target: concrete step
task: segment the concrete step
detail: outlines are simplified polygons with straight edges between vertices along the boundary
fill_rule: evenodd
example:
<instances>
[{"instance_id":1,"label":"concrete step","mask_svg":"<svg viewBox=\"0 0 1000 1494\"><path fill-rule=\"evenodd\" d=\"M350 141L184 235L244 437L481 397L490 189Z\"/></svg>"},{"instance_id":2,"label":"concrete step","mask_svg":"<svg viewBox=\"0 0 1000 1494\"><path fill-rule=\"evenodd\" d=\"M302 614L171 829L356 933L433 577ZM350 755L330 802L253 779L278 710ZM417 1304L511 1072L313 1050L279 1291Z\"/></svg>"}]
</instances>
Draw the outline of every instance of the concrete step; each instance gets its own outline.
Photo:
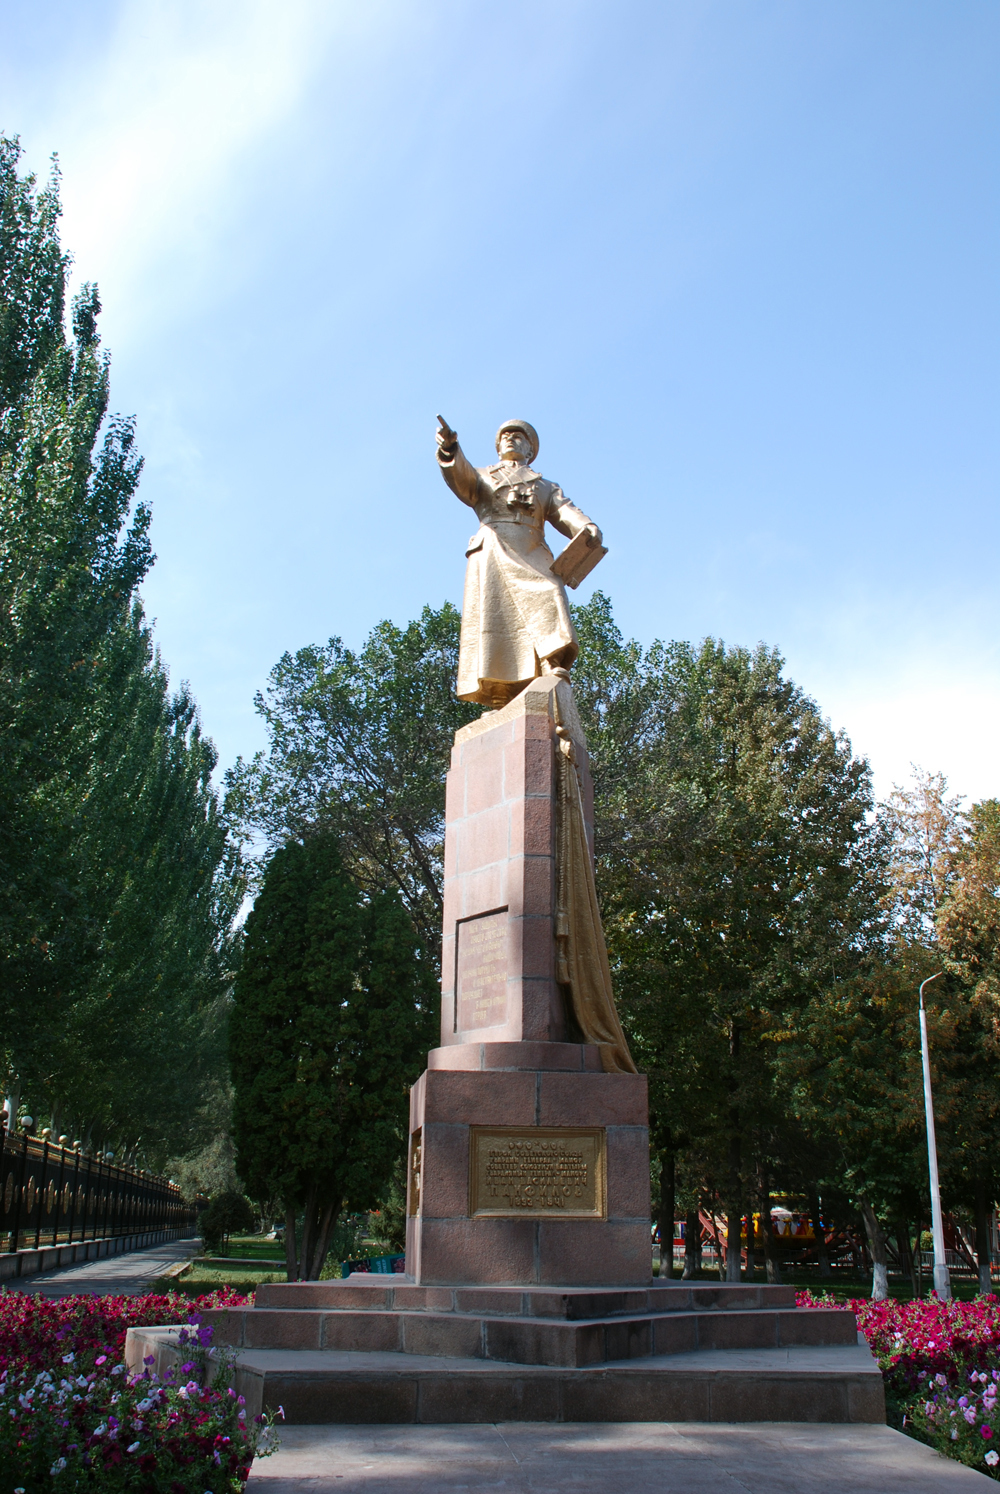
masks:
<instances>
[{"instance_id":1,"label":"concrete step","mask_svg":"<svg viewBox=\"0 0 1000 1494\"><path fill-rule=\"evenodd\" d=\"M690 1311L659 1315L646 1314L581 1321L390 1309L292 1310L284 1308L237 1308L205 1312L202 1319L215 1327L215 1343L241 1349L324 1350L481 1359L529 1365L584 1366L608 1361L690 1353L697 1350L759 1349L856 1344L857 1322L850 1310L756 1308L746 1311Z\"/></svg>"},{"instance_id":2,"label":"concrete step","mask_svg":"<svg viewBox=\"0 0 1000 1494\"><path fill-rule=\"evenodd\" d=\"M246 1399L249 1414L282 1406L287 1421L294 1424L533 1422L755 1421L884 1423L885 1409L881 1374L866 1344L857 1343L817 1347L711 1350L616 1361L589 1367L520 1365L474 1358L448 1358L394 1353L246 1348L236 1352L235 1387ZM136 1371L146 1355L153 1355L159 1373L182 1362L174 1328L130 1329L125 1358Z\"/></svg>"},{"instance_id":3,"label":"concrete step","mask_svg":"<svg viewBox=\"0 0 1000 1494\"><path fill-rule=\"evenodd\" d=\"M261 1284L254 1302L260 1308L386 1310L472 1313L484 1315L594 1320L617 1315L657 1314L693 1311L742 1311L758 1308L793 1308L796 1289L791 1285L712 1284L654 1281L638 1288L609 1288L544 1286L480 1287L418 1286L402 1276L356 1273L346 1278L320 1282Z\"/></svg>"},{"instance_id":4,"label":"concrete step","mask_svg":"<svg viewBox=\"0 0 1000 1494\"><path fill-rule=\"evenodd\" d=\"M638 1425L589 1423L505 1423L495 1426L388 1426L300 1425L282 1429L278 1453L254 1463L245 1494L493 1494L688 1494L917 1494L986 1494L987 1478L886 1426L767 1423L730 1425L683 1422Z\"/></svg>"}]
</instances>

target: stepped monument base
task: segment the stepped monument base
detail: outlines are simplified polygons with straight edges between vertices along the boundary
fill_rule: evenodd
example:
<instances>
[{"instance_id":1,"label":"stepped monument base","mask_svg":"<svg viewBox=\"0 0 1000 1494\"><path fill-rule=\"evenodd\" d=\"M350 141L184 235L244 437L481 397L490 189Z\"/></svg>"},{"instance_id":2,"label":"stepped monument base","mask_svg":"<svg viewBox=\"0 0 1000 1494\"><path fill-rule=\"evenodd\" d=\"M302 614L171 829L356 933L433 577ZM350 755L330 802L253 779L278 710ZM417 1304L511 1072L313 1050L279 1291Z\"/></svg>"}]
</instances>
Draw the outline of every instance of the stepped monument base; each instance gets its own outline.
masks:
<instances>
[{"instance_id":1,"label":"stepped monument base","mask_svg":"<svg viewBox=\"0 0 1000 1494\"><path fill-rule=\"evenodd\" d=\"M885 1422L882 1378L850 1312L796 1308L793 1287L660 1282L652 1279L646 1081L634 1071L613 1008L595 897L588 893L591 789L583 737L564 672L538 678L513 701L458 733L448 782L441 1038L411 1096L406 1274L259 1287L254 1308L211 1311L217 1342L235 1349L235 1382L251 1413L280 1406L291 1423L437 1423L515 1421L752 1421ZM130 1329L126 1358L135 1370L150 1353L160 1371L182 1360L174 1328ZM587 857L571 866L574 832Z\"/></svg>"}]
</instances>

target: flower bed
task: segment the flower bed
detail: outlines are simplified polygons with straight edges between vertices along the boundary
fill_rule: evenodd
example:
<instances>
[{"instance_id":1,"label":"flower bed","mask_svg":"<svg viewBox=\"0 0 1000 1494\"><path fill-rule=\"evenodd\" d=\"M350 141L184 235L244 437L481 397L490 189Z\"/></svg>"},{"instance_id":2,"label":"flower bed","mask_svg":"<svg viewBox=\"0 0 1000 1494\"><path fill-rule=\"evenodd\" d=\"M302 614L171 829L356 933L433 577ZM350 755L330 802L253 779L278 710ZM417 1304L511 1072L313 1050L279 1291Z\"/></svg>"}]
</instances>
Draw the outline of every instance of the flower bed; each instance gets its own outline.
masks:
<instances>
[{"instance_id":1,"label":"flower bed","mask_svg":"<svg viewBox=\"0 0 1000 1494\"><path fill-rule=\"evenodd\" d=\"M1000 1298L983 1296L971 1302L943 1302L934 1297L911 1301L853 1299L843 1304L826 1295L815 1297L809 1291L797 1293L797 1305L816 1307L851 1307L881 1370L885 1381L888 1421L946 1454L1000 1481L1000 1430L1000 1411L996 1410L1000 1379Z\"/></svg>"},{"instance_id":2,"label":"flower bed","mask_svg":"<svg viewBox=\"0 0 1000 1494\"><path fill-rule=\"evenodd\" d=\"M245 1305L253 1299L228 1289L196 1301L175 1296L42 1298L18 1294L0 1294L0 1489L32 1494L89 1489L140 1494L235 1494L243 1488L254 1455L267 1452L272 1418L248 1420L242 1399L227 1385L228 1367L224 1362L213 1383L203 1383L212 1328L200 1326L198 1308ZM149 1360L142 1375L129 1379L123 1360L126 1333L129 1327L187 1322L181 1336L190 1356L178 1376L153 1377Z\"/></svg>"}]
</instances>

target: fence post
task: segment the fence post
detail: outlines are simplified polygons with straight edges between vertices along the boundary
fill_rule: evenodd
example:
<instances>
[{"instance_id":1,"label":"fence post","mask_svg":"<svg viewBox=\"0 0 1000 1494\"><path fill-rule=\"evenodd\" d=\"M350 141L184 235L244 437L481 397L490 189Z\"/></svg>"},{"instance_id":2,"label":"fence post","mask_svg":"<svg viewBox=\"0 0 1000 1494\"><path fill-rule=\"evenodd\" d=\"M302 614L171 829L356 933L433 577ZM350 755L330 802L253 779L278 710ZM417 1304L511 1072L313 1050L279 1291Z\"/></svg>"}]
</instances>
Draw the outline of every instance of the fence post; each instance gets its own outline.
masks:
<instances>
[{"instance_id":1,"label":"fence post","mask_svg":"<svg viewBox=\"0 0 1000 1494\"><path fill-rule=\"evenodd\" d=\"M65 1148L59 1143L59 1176L55 1204L53 1224L53 1247L58 1245L58 1235L60 1216L62 1209L62 1196L64 1177Z\"/></svg>"},{"instance_id":2,"label":"fence post","mask_svg":"<svg viewBox=\"0 0 1000 1494\"><path fill-rule=\"evenodd\" d=\"M27 1135L23 1134L19 1139L21 1146L21 1153L19 1171L18 1175L19 1179L15 1193L15 1206L12 1233L11 1251L16 1251L18 1246L23 1199L24 1184L27 1156Z\"/></svg>"},{"instance_id":3,"label":"fence post","mask_svg":"<svg viewBox=\"0 0 1000 1494\"><path fill-rule=\"evenodd\" d=\"M39 1198L38 1217L35 1235L35 1250L39 1249L46 1192L46 1180L48 1156L48 1144L47 1139L43 1139L40 1175Z\"/></svg>"}]
</instances>

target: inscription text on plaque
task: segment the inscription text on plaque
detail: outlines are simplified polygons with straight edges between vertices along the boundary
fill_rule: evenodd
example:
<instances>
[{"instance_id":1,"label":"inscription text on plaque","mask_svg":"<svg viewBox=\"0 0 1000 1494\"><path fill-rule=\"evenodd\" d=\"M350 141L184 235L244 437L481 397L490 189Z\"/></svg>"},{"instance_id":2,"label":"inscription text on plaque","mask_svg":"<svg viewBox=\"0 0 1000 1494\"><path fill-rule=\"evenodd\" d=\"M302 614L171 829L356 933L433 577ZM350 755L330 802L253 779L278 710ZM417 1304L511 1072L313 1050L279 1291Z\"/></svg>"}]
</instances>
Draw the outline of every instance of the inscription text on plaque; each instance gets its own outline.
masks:
<instances>
[{"instance_id":1,"label":"inscription text on plaque","mask_svg":"<svg viewBox=\"0 0 1000 1494\"><path fill-rule=\"evenodd\" d=\"M455 1031L465 1031L503 1025L507 1020L507 966L508 915L506 908L491 913L460 921L457 926Z\"/></svg>"},{"instance_id":2,"label":"inscription text on plaque","mask_svg":"<svg viewBox=\"0 0 1000 1494\"><path fill-rule=\"evenodd\" d=\"M606 1218L606 1162L604 1128L471 1128L470 1156L470 1216Z\"/></svg>"}]
</instances>

